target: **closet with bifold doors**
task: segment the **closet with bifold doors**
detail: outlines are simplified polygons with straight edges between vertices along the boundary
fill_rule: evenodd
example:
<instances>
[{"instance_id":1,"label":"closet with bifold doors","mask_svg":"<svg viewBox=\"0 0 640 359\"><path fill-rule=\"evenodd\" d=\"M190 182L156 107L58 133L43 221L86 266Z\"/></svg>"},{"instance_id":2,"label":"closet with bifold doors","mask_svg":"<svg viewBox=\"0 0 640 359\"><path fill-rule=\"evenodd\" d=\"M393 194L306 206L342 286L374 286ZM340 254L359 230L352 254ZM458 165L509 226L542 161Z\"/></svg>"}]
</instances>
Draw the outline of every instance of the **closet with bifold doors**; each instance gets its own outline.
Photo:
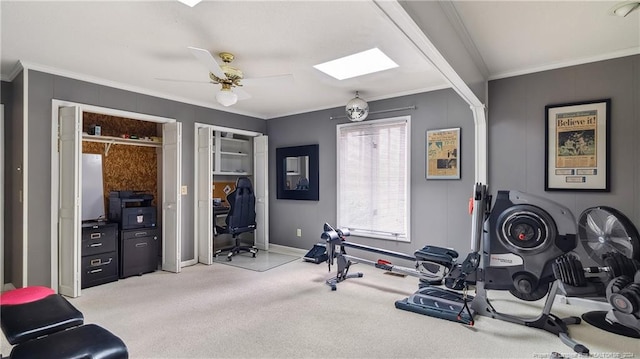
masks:
<instances>
[{"instance_id":1,"label":"closet with bifold doors","mask_svg":"<svg viewBox=\"0 0 640 359\"><path fill-rule=\"evenodd\" d=\"M81 289L136 275L140 275L157 270L162 258L162 246L160 226L161 212L158 212L162 185L162 124L96 113L84 112L82 118L82 258Z\"/></svg>"},{"instance_id":2,"label":"closet with bifold doors","mask_svg":"<svg viewBox=\"0 0 640 359\"><path fill-rule=\"evenodd\" d=\"M237 178L249 178L255 197L256 228L251 232L244 232L240 239L243 245L252 246L266 252L269 248L268 225L268 137L259 132L195 123L195 142L197 150L195 158L194 176L196 180L195 193L196 202L195 227L195 246L198 250L198 262L211 265L219 252L235 244L235 240L230 233L218 233L216 226L224 228L229 213L232 209L226 198L235 190Z\"/></svg>"}]
</instances>

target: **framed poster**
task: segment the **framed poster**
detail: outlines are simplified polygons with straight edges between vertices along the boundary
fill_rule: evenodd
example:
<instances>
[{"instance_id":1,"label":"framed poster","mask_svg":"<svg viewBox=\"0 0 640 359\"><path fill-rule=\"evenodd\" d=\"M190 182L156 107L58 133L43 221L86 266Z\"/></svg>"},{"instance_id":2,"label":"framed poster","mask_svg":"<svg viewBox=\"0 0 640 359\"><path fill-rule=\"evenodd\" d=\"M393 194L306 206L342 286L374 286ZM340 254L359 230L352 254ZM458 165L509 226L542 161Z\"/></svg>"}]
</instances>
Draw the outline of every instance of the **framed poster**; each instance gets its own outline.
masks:
<instances>
[{"instance_id":1,"label":"framed poster","mask_svg":"<svg viewBox=\"0 0 640 359\"><path fill-rule=\"evenodd\" d=\"M460 179L460 138L461 128L448 128L450 129L427 130L426 135L426 179Z\"/></svg>"},{"instance_id":2,"label":"framed poster","mask_svg":"<svg viewBox=\"0 0 640 359\"><path fill-rule=\"evenodd\" d=\"M610 99L604 99L594 101L546 106L545 141L545 191L594 191L609 192L610 132Z\"/></svg>"}]
</instances>

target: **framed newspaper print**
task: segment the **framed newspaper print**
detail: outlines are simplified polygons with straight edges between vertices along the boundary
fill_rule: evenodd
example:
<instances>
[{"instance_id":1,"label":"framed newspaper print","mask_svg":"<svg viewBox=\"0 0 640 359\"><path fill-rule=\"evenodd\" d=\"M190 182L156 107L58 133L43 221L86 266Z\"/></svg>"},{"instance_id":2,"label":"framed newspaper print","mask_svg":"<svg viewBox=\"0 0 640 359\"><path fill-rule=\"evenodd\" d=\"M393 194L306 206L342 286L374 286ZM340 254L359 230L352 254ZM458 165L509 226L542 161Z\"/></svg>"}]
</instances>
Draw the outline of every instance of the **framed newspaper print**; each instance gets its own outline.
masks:
<instances>
[{"instance_id":1,"label":"framed newspaper print","mask_svg":"<svg viewBox=\"0 0 640 359\"><path fill-rule=\"evenodd\" d=\"M426 135L426 179L460 179L460 140L461 128L448 128L450 129L427 130Z\"/></svg>"},{"instance_id":2,"label":"framed newspaper print","mask_svg":"<svg viewBox=\"0 0 640 359\"><path fill-rule=\"evenodd\" d=\"M609 192L610 132L610 99L604 99L594 101L546 106L545 182L545 191L592 191Z\"/></svg>"}]
</instances>

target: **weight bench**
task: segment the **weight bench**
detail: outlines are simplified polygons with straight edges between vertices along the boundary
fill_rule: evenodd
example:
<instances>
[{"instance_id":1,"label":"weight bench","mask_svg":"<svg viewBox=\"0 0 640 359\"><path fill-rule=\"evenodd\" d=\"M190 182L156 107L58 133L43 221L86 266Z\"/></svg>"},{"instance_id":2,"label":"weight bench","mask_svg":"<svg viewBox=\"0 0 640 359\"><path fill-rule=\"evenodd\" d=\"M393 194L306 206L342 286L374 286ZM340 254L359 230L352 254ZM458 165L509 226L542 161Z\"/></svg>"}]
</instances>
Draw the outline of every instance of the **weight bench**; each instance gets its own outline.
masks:
<instances>
[{"instance_id":1,"label":"weight bench","mask_svg":"<svg viewBox=\"0 0 640 359\"><path fill-rule=\"evenodd\" d=\"M10 344L14 345L10 355L11 359L43 358L47 357L61 359L81 358L110 359L128 359L128 351L121 339L105 329L94 324L84 325L84 316L76 308L63 297L47 287L32 286L9 291L0 295L0 325L5 336Z\"/></svg>"}]
</instances>

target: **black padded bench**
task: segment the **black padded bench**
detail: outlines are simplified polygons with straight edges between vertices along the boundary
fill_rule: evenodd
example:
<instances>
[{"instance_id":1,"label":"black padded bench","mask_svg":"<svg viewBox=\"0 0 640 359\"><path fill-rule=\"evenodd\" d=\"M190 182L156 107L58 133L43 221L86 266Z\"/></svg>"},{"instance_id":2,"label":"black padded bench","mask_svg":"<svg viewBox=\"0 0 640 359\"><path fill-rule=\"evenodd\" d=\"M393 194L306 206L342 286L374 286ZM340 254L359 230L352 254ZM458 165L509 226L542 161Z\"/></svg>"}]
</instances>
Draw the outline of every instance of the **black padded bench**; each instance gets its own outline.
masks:
<instances>
[{"instance_id":1,"label":"black padded bench","mask_svg":"<svg viewBox=\"0 0 640 359\"><path fill-rule=\"evenodd\" d=\"M7 300L3 300L0 306L1 324L2 329L9 343L15 345L50 334L74 327L82 325L84 318L82 314L65 299L61 296L51 292L52 293L34 301L20 304L6 304Z\"/></svg>"},{"instance_id":2,"label":"black padded bench","mask_svg":"<svg viewBox=\"0 0 640 359\"><path fill-rule=\"evenodd\" d=\"M94 324L88 324L51 334L34 340L30 340L14 347L11 352L10 359L56 358L65 359L77 358L110 359L128 358L128 354L127 349L122 340L103 328Z\"/></svg>"},{"instance_id":3,"label":"black padded bench","mask_svg":"<svg viewBox=\"0 0 640 359\"><path fill-rule=\"evenodd\" d=\"M10 355L10 359L45 358L70 359L82 358L97 359L124 359L129 358L127 348L121 339L105 329L93 324L84 325L84 316L70 303L66 299L49 288L43 287L27 287L6 292L0 295L0 325L5 336L10 344L14 345Z\"/></svg>"}]
</instances>

